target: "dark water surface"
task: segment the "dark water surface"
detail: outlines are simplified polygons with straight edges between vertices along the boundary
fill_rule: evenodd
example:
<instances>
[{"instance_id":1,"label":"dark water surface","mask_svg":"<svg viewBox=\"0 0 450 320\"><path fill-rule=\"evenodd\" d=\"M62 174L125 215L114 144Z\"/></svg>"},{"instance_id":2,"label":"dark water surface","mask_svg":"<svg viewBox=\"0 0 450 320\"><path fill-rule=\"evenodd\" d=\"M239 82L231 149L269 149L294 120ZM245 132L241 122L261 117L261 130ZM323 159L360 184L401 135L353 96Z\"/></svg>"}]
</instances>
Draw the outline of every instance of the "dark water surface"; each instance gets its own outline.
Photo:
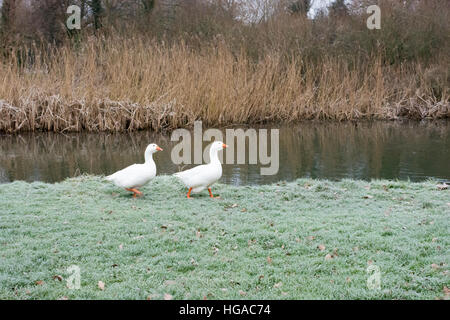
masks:
<instances>
[{"instance_id":1,"label":"dark water surface","mask_svg":"<svg viewBox=\"0 0 450 320\"><path fill-rule=\"evenodd\" d=\"M307 123L290 126L272 127L280 129L280 162L278 174L271 176L261 176L259 165L224 165L222 182L238 185L271 183L282 180L293 180L300 177L322 178L335 180L344 178L363 179L409 179L413 181L420 181L431 177L439 179L450 180L450 121L441 122L371 122L349 123ZM146 132L121 134L92 133L76 134L32 133L12 135L0 135L0 182L4 183L16 180L56 182L81 174L110 174L130 164L143 162L143 153L148 143L157 142L165 151L157 153L155 159L159 174L169 174L178 171L180 167L172 163L170 155L173 147L177 142L170 141L170 136Z\"/></svg>"}]
</instances>

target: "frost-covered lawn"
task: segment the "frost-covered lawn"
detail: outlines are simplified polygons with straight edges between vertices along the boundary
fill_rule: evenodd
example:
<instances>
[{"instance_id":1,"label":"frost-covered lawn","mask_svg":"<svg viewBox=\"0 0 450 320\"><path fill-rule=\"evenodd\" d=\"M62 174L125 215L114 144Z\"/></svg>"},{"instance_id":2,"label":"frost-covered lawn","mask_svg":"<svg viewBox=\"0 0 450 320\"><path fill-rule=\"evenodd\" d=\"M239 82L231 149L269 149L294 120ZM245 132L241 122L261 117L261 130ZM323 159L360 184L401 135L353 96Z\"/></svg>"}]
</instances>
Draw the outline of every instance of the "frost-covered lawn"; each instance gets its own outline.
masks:
<instances>
[{"instance_id":1,"label":"frost-covered lawn","mask_svg":"<svg viewBox=\"0 0 450 320\"><path fill-rule=\"evenodd\" d=\"M448 270L449 258L450 190L437 190L435 182L416 183L384 181L369 182L346 180L338 182L305 179L275 185L238 187L218 184L212 190L220 199L210 199L206 191L190 200L185 198L185 189L172 177L160 176L143 189L145 196L138 199L97 177L84 176L53 184L16 182L0 185L0 299L160 299L172 297L178 299L329 299L432 299L445 297L444 287L450 287ZM81 288L67 289L67 279L75 273L66 271L73 264L80 268ZM380 270L381 289L368 289L367 278L375 279L374 271L367 273L369 264Z\"/></svg>"}]
</instances>

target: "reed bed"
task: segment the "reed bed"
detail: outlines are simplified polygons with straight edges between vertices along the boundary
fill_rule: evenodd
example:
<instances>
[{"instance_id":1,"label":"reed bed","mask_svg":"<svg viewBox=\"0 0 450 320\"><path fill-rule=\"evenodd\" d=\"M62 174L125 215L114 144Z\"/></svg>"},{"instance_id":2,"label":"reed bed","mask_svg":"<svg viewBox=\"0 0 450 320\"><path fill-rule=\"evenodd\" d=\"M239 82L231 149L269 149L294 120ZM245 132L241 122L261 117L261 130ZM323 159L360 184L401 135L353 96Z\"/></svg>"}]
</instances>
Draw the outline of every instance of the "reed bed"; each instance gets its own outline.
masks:
<instances>
[{"instance_id":1,"label":"reed bed","mask_svg":"<svg viewBox=\"0 0 450 320\"><path fill-rule=\"evenodd\" d=\"M448 58L435 59L438 63L425 65L415 61L393 66L385 65L375 54L371 59L350 61L333 57L323 57L320 62L311 62L299 55L293 55L287 58L274 49L256 62L243 51L238 55L224 43L219 42L194 50L180 41L169 45L135 36L126 39L110 37L101 39L93 38L77 46L67 45L45 49L29 48L0 62L0 132L37 131L74 132L85 131L131 131L145 129L164 131L191 126L196 119L209 126L279 122L283 123L314 119L350 120L367 119L427 119L450 118Z\"/></svg>"}]
</instances>

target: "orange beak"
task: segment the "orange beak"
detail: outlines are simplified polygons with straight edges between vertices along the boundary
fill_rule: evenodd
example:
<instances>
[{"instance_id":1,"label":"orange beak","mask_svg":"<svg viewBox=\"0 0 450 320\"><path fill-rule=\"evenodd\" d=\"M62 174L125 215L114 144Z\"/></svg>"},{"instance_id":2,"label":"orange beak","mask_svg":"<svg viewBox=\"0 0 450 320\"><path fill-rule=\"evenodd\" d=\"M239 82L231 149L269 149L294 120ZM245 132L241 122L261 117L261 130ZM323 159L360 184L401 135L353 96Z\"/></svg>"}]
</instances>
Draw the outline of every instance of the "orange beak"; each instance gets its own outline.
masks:
<instances>
[{"instance_id":1,"label":"orange beak","mask_svg":"<svg viewBox=\"0 0 450 320\"><path fill-rule=\"evenodd\" d=\"M157 151L163 151L163 149L158 146L156 148Z\"/></svg>"},{"instance_id":2,"label":"orange beak","mask_svg":"<svg viewBox=\"0 0 450 320\"><path fill-rule=\"evenodd\" d=\"M229 146L225 144L222 145L223 148L227 148Z\"/></svg>"}]
</instances>

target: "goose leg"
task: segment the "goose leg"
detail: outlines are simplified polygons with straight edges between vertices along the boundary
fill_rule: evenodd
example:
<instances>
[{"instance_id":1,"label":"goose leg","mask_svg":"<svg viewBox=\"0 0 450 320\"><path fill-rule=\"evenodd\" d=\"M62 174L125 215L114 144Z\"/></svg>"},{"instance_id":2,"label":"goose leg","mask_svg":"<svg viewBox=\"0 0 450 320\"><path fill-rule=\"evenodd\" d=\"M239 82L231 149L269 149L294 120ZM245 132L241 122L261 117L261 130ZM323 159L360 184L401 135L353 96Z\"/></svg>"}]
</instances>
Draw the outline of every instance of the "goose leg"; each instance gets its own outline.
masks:
<instances>
[{"instance_id":1,"label":"goose leg","mask_svg":"<svg viewBox=\"0 0 450 320\"><path fill-rule=\"evenodd\" d=\"M212 193L211 188L208 188L209 194L212 199L214 197Z\"/></svg>"},{"instance_id":2,"label":"goose leg","mask_svg":"<svg viewBox=\"0 0 450 320\"><path fill-rule=\"evenodd\" d=\"M138 194L140 196L142 195L142 191L141 193L138 189L134 188L126 188L127 191L133 192L133 198L136 198Z\"/></svg>"},{"instance_id":3,"label":"goose leg","mask_svg":"<svg viewBox=\"0 0 450 320\"><path fill-rule=\"evenodd\" d=\"M131 188L126 188L124 189L130 192L133 192L133 198L136 198L136 192Z\"/></svg>"},{"instance_id":4,"label":"goose leg","mask_svg":"<svg viewBox=\"0 0 450 320\"><path fill-rule=\"evenodd\" d=\"M193 187L189 188L189 190L187 194L187 198L192 198L190 196L191 190L192 192L192 188Z\"/></svg>"}]
</instances>

